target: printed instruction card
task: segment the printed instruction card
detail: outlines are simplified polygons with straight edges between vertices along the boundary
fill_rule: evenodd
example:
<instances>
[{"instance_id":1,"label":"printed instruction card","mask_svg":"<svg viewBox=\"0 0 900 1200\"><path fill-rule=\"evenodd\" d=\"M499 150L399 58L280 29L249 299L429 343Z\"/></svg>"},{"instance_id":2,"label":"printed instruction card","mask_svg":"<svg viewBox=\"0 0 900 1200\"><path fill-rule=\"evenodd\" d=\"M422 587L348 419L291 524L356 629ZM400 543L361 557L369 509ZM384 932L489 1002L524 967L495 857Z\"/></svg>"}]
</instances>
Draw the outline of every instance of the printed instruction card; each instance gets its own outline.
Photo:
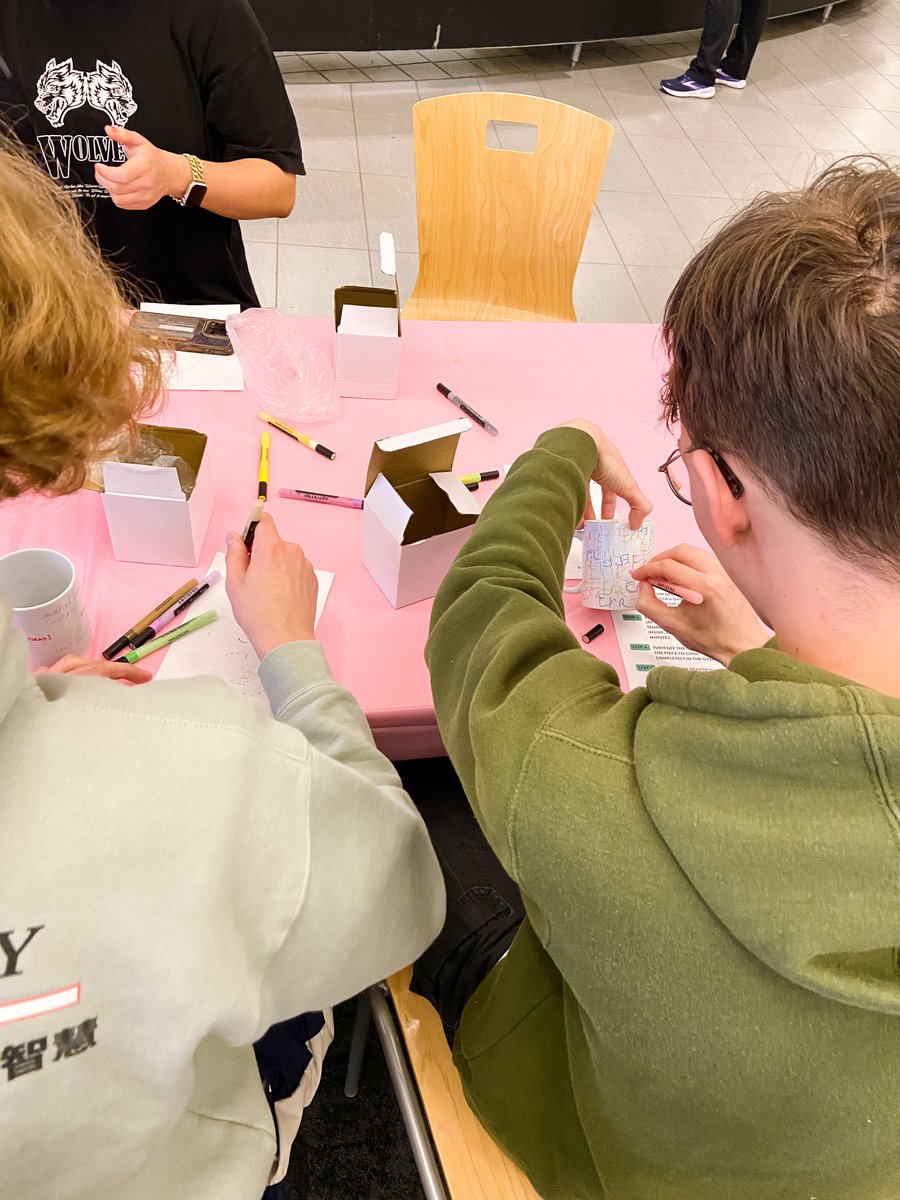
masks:
<instances>
[{"instance_id":1,"label":"printed instruction card","mask_svg":"<svg viewBox=\"0 0 900 1200\"><path fill-rule=\"evenodd\" d=\"M656 666L671 666L700 671L723 669L719 662L685 647L671 634L636 611L620 611L612 613L613 623L624 665L629 688L645 686L647 674ZM657 588L655 592L660 600L672 608L680 603L678 598Z\"/></svg>"}]
</instances>

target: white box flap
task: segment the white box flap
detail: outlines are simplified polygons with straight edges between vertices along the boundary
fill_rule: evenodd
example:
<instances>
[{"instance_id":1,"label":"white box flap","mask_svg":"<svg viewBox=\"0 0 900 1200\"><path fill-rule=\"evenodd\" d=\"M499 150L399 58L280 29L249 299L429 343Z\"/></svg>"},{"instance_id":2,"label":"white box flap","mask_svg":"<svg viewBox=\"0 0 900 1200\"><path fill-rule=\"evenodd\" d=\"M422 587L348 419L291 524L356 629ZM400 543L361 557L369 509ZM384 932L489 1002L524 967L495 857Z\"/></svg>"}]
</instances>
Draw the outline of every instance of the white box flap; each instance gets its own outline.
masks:
<instances>
[{"instance_id":1,"label":"white box flap","mask_svg":"<svg viewBox=\"0 0 900 1200\"><path fill-rule=\"evenodd\" d=\"M113 494L185 501L184 493L175 467L159 467L146 464L138 464L110 461L102 463L104 486L106 494Z\"/></svg>"},{"instance_id":2,"label":"white box flap","mask_svg":"<svg viewBox=\"0 0 900 1200\"><path fill-rule=\"evenodd\" d=\"M434 472L429 475L449 498L458 512L465 514L480 514L482 509L474 493L469 491L454 472Z\"/></svg>"},{"instance_id":3,"label":"white box flap","mask_svg":"<svg viewBox=\"0 0 900 1200\"><path fill-rule=\"evenodd\" d=\"M379 440L376 444L380 450L389 453L464 432L471 429L471 423L464 417L442 424Z\"/></svg>"},{"instance_id":4,"label":"white box flap","mask_svg":"<svg viewBox=\"0 0 900 1200\"><path fill-rule=\"evenodd\" d=\"M338 331L341 335L361 335L394 338L398 336L396 309L348 304L343 306Z\"/></svg>"},{"instance_id":5,"label":"white box flap","mask_svg":"<svg viewBox=\"0 0 900 1200\"><path fill-rule=\"evenodd\" d=\"M380 264L382 273L392 277L396 276L396 261L394 237L390 232L381 232L379 236L380 260Z\"/></svg>"},{"instance_id":6,"label":"white box flap","mask_svg":"<svg viewBox=\"0 0 900 1200\"><path fill-rule=\"evenodd\" d=\"M412 515L412 510L408 507L383 474L379 474L366 494L365 507L376 515L398 543L402 542L407 525Z\"/></svg>"}]
</instances>

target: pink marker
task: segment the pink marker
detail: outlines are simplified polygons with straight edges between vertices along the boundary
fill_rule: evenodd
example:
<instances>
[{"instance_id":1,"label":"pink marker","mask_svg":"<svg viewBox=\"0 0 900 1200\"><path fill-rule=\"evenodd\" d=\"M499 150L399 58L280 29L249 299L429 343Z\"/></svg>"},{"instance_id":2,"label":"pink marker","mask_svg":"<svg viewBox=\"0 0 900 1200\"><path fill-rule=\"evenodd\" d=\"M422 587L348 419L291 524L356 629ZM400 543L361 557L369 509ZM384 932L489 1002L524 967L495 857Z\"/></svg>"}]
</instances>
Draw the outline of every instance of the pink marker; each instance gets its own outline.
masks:
<instances>
[{"instance_id":1,"label":"pink marker","mask_svg":"<svg viewBox=\"0 0 900 1200\"><path fill-rule=\"evenodd\" d=\"M294 489L281 488L278 492L279 497L288 499L303 500L310 502L360 509L364 507L363 499L358 499L323 493L318 493Z\"/></svg>"},{"instance_id":2,"label":"pink marker","mask_svg":"<svg viewBox=\"0 0 900 1200\"><path fill-rule=\"evenodd\" d=\"M221 573L216 570L203 579L198 586L181 598L165 611L132 642L132 648L138 648L147 642L159 636L160 632L212 586L221 579Z\"/></svg>"},{"instance_id":3,"label":"pink marker","mask_svg":"<svg viewBox=\"0 0 900 1200\"><path fill-rule=\"evenodd\" d=\"M646 581L653 586L676 596L693 605L699 605L704 602L704 598L702 594L694 590L681 585L677 585L667 580L654 578Z\"/></svg>"}]
</instances>

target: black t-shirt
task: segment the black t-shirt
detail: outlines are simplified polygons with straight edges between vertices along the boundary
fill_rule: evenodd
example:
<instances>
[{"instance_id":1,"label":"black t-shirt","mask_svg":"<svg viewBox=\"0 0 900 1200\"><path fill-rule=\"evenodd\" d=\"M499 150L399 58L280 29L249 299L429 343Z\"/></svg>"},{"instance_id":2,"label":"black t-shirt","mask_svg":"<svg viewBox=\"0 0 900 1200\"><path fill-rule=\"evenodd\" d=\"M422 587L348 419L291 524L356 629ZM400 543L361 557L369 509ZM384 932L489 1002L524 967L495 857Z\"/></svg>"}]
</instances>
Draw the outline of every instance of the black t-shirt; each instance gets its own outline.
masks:
<instances>
[{"instance_id":1,"label":"black t-shirt","mask_svg":"<svg viewBox=\"0 0 900 1200\"><path fill-rule=\"evenodd\" d=\"M103 133L105 124L128 126L164 150L192 153L211 162L261 157L294 174L305 174L296 124L274 57L247 0L0 0L0 55L10 74L0 73L0 108L23 140L35 143L38 160L54 180L80 202L105 256L135 284L142 298L172 302L240 302L244 308L258 303L248 268L238 222L198 208L183 208L167 196L146 211L119 210L94 178L94 163L120 164L125 153Z\"/></svg>"}]
</instances>

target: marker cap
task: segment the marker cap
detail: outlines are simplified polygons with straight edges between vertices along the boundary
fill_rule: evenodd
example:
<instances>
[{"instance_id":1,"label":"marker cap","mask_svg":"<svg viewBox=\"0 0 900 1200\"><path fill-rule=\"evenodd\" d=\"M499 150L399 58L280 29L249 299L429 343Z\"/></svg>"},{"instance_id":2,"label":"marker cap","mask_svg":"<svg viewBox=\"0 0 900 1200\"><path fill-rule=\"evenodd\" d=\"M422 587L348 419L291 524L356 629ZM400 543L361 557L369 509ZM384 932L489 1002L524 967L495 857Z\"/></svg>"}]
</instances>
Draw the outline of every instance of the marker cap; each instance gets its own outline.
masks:
<instances>
[{"instance_id":1,"label":"marker cap","mask_svg":"<svg viewBox=\"0 0 900 1200\"><path fill-rule=\"evenodd\" d=\"M115 658L121 651L131 646L132 644L128 638L123 636L118 639L106 649L102 651L102 658L109 660Z\"/></svg>"}]
</instances>

